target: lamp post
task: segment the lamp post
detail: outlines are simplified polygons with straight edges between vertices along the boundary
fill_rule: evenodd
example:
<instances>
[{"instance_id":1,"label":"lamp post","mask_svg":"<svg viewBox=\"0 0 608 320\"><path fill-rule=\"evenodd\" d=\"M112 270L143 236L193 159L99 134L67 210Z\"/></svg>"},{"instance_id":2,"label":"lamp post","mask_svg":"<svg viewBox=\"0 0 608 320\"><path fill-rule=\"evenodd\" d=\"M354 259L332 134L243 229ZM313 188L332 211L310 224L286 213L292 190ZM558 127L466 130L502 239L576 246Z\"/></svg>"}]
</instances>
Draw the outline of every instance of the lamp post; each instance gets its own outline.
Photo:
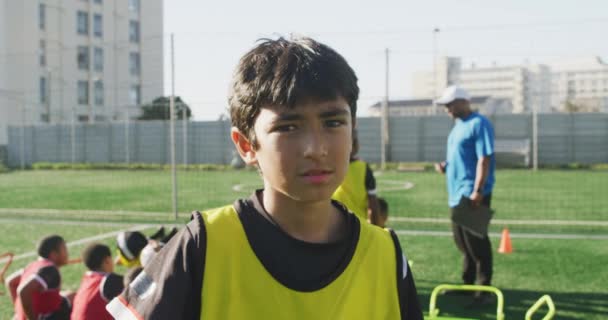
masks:
<instances>
[{"instance_id":1,"label":"lamp post","mask_svg":"<svg viewBox=\"0 0 608 320\"><path fill-rule=\"evenodd\" d=\"M433 82L431 94L432 96L433 110L433 114L438 114L437 106L435 102L435 100L437 97L437 59L436 55L437 47L437 37L440 30L439 28L435 27L433 30Z\"/></svg>"}]
</instances>

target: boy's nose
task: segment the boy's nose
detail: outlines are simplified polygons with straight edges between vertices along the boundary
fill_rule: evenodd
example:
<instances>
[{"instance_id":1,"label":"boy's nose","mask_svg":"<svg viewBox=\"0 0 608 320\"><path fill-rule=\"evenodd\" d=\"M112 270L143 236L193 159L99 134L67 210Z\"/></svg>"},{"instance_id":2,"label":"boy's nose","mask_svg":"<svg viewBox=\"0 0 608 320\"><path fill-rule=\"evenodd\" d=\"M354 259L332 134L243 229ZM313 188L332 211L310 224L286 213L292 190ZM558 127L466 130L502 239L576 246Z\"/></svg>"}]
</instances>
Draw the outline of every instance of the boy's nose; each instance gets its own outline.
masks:
<instances>
[{"instance_id":1,"label":"boy's nose","mask_svg":"<svg viewBox=\"0 0 608 320\"><path fill-rule=\"evenodd\" d=\"M311 132L306 135L305 142L305 146L304 153L305 157L310 158L317 159L325 157L328 153L327 144L327 139L319 132Z\"/></svg>"}]
</instances>

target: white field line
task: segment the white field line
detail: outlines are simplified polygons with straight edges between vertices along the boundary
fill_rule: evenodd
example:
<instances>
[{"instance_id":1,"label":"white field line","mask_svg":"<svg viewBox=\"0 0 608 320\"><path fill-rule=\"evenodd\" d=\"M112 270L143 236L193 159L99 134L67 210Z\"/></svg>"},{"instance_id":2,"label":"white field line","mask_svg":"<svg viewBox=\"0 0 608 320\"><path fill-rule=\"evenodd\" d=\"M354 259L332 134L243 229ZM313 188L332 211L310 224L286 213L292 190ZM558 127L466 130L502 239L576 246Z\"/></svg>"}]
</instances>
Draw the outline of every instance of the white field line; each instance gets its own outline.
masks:
<instances>
[{"instance_id":1,"label":"white field line","mask_svg":"<svg viewBox=\"0 0 608 320\"><path fill-rule=\"evenodd\" d=\"M526 219L522 220L508 219L493 219L491 224L518 225L547 225L570 226L608 226L608 221L582 220L530 220ZM441 223L446 224L451 223L451 220L447 218L433 218L411 217L398 217L390 216L389 221L422 223Z\"/></svg>"},{"instance_id":2,"label":"white field line","mask_svg":"<svg viewBox=\"0 0 608 320\"><path fill-rule=\"evenodd\" d=\"M143 217L167 217L171 218L174 216L169 212L157 212L135 211L124 211L120 210L116 211L100 210L75 210L53 209L44 209L22 208L0 208L0 214L10 214L14 215L27 214L44 214L67 215L73 215L81 217L84 216L103 216L132 215L136 216L139 215Z\"/></svg>"},{"instance_id":3,"label":"white field line","mask_svg":"<svg viewBox=\"0 0 608 320\"><path fill-rule=\"evenodd\" d=\"M555 234L533 233L510 233L510 238L531 239L548 239L571 240L608 240L608 235L595 235L573 234ZM446 231L428 231L406 230L394 230L398 235L419 236L448 237L452 237L452 232ZM500 238L502 233L489 233L489 236L493 238Z\"/></svg>"},{"instance_id":4,"label":"white field line","mask_svg":"<svg viewBox=\"0 0 608 320\"><path fill-rule=\"evenodd\" d=\"M377 192L386 192L408 190L414 188L415 184L411 182L407 181L385 180L377 183ZM234 192L239 192L250 193L254 190L261 187L260 185L248 184L239 184L231 186ZM379 184L385 185L383 186Z\"/></svg>"},{"instance_id":5,"label":"white field line","mask_svg":"<svg viewBox=\"0 0 608 320\"><path fill-rule=\"evenodd\" d=\"M15 224L36 224L57 225L61 225L70 226L74 225L85 226L108 226L110 227L114 226L119 227L123 227L126 225L133 225L138 224L133 222L112 222L84 221L62 220L33 220L29 218L18 219L16 218L0 218L0 223ZM156 224L149 224L150 226L161 225L161 223Z\"/></svg>"},{"instance_id":6,"label":"white field line","mask_svg":"<svg viewBox=\"0 0 608 320\"><path fill-rule=\"evenodd\" d=\"M106 233L84 238L66 243L67 246L70 247L79 245L108 238L110 237L114 237L121 232L129 230L130 231L137 231L145 229L155 225L138 225L130 228L115 231ZM32 251L17 255L13 257L13 261L19 260L36 256L37 252L35 251ZM8 259L6 258L0 260L0 263L3 263Z\"/></svg>"}]
</instances>

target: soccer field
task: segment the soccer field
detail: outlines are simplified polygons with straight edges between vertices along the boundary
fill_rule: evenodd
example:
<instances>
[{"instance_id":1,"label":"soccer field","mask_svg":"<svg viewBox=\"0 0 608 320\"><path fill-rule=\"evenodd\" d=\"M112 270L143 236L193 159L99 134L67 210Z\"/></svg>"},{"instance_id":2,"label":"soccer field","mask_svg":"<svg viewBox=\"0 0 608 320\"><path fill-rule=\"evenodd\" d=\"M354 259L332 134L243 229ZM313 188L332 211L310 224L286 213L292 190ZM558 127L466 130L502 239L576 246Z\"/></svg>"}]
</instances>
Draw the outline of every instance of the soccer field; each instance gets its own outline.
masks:
<instances>
[{"instance_id":1,"label":"soccer field","mask_svg":"<svg viewBox=\"0 0 608 320\"><path fill-rule=\"evenodd\" d=\"M547 293L554 299L558 313L556 319L604 319L608 313L608 294L605 289L608 281L608 198L604 195L608 187L608 171L549 171L499 170L493 200L496 216L490 232L499 233L505 225L511 230L515 252L510 255L495 254L495 285L505 293L506 319L522 319L526 309L541 295ZM152 224L185 223L191 210L215 207L232 202L235 198L248 196L251 190L261 185L257 173L252 171L179 171L178 178L179 221L175 223L171 210L171 175L165 171L18 171L0 175L0 253L8 250L24 257L12 263L9 273L31 261L36 240L45 234L60 233L69 242L83 240L70 246L71 257L77 256L88 238L99 236L99 241L114 247L115 232L135 227L145 228ZM430 290L439 283L459 283L460 259L449 233L443 176L426 172L383 172L377 175L379 194L387 199L391 208L390 226L399 231L405 253L414 263L412 267L417 283L420 301L427 312ZM477 310L463 310L461 300L442 297L439 302L442 313L492 319L492 307ZM84 268L81 264L63 267L64 289L76 289ZM0 319L9 319L11 311L10 300L0 295ZM496 249L500 239L492 238L492 244Z\"/></svg>"}]
</instances>

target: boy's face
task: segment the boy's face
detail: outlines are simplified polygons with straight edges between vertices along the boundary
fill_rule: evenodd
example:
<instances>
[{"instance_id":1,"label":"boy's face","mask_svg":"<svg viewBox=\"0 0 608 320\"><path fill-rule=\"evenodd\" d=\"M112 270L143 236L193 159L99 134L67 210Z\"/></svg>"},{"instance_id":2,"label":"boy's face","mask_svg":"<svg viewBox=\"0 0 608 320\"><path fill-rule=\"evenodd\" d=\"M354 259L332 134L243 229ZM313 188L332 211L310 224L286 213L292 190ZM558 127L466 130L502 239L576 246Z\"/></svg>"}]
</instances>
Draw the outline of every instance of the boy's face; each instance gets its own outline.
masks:
<instances>
[{"instance_id":1,"label":"boy's face","mask_svg":"<svg viewBox=\"0 0 608 320\"><path fill-rule=\"evenodd\" d=\"M380 214L378 217L377 225L382 228L384 228L386 227L386 223L388 219L388 216L386 215Z\"/></svg>"},{"instance_id":2,"label":"boy's face","mask_svg":"<svg viewBox=\"0 0 608 320\"><path fill-rule=\"evenodd\" d=\"M62 243L59 247L57 251L52 252L51 255L53 256L52 260L56 266L62 266L67 264L68 262L69 257L67 247L65 243Z\"/></svg>"},{"instance_id":3,"label":"boy's face","mask_svg":"<svg viewBox=\"0 0 608 320\"><path fill-rule=\"evenodd\" d=\"M102 263L101 269L103 272L110 273L114 271L114 262L111 256L106 256L108 257L105 257Z\"/></svg>"},{"instance_id":4,"label":"boy's face","mask_svg":"<svg viewBox=\"0 0 608 320\"><path fill-rule=\"evenodd\" d=\"M294 200L309 202L327 201L343 180L347 169L352 145L352 120L348 103L342 98L328 101L311 101L298 105L292 109L277 107L263 107L255 120L254 129L258 145L254 148L242 133L233 128L232 137L245 161L251 165L258 165L263 176L266 192L278 192Z\"/></svg>"}]
</instances>

